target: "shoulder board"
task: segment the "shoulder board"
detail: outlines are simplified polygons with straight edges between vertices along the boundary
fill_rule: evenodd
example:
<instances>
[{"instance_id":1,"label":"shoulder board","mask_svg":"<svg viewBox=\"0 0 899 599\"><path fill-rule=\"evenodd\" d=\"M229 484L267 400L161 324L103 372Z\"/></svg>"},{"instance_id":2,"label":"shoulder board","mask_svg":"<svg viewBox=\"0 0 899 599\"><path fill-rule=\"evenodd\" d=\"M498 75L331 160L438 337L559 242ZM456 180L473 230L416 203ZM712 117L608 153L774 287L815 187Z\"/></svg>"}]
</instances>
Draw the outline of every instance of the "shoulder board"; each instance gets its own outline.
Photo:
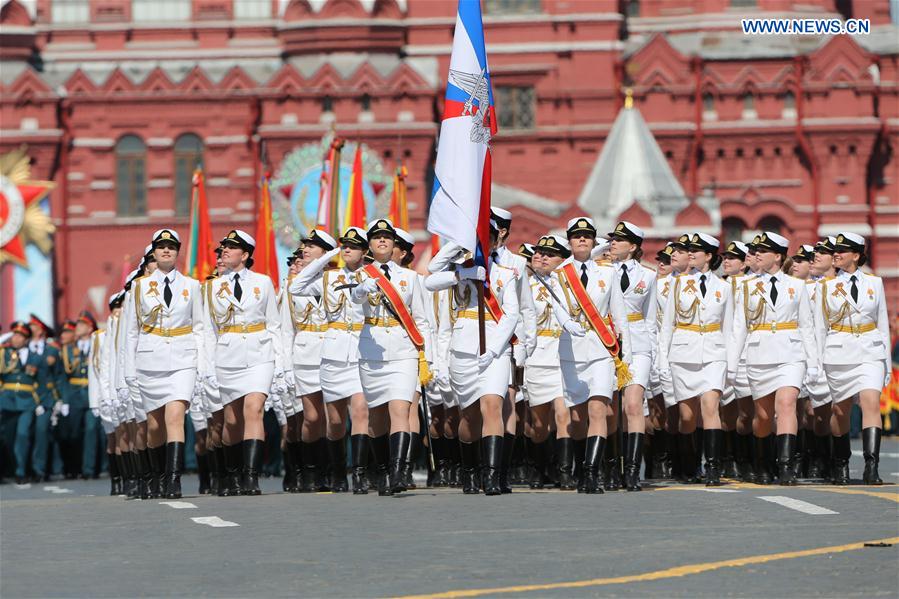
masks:
<instances>
[{"instance_id":1,"label":"shoulder board","mask_svg":"<svg viewBox=\"0 0 899 599\"><path fill-rule=\"evenodd\" d=\"M596 265L604 267L612 267L612 265L611 261L605 260L596 259L594 261Z\"/></svg>"},{"instance_id":2,"label":"shoulder board","mask_svg":"<svg viewBox=\"0 0 899 599\"><path fill-rule=\"evenodd\" d=\"M818 282L817 280L811 279L806 279L805 282L808 285L812 285Z\"/></svg>"},{"instance_id":3,"label":"shoulder board","mask_svg":"<svg viewBox=\"0 0 899 599\"><path fill-rule=\"evenodd\" d=\"M833 280L837 277L831 276L827 277L823 277L825 278L821 279L822 282L826 282L832 280Z\"/></svg>"},{"instance_id":4,"label":"shoulder board","mask_svg":"<svg viewBox=\"0 0 899 599\"><path fill-rule=\"evenodd\" d=\"M865 273L864 272L865 276L876 279L880 279L881 277L874 274L869 273Z\"/></svg>"},{"instance_id":5,"label":"shoulder board","mask_svg":"<svg viewBox=\"0 0 899 599\"><path fill-rule=\"evenodd\" d=\"M675 274L675 278L681 278L685 276L687 276L690 274L685 272L686 273L680 273L676 275Z\"/></svg>"},{"instance_id":6,"label":"shoulder board","mask_svg":"<svg viewBox=\"0 0 899 599\"><path fill-rule=\"evenodd\" d=\"M515 269L510 267L504 266L495 261L494 260L493 265L498 268L510 271L515 271Z\"/></svg>"}]
</instances>

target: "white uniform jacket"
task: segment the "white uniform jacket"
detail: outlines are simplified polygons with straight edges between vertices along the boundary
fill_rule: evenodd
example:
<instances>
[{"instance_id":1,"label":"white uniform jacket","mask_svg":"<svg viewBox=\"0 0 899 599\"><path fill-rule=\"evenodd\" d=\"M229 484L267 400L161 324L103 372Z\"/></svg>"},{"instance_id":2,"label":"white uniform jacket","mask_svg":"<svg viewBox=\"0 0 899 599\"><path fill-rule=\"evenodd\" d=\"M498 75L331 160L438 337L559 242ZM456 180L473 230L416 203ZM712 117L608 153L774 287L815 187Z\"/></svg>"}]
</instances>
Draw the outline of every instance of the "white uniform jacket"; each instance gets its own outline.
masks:
<instances>
[{"instance_id":1,"label":"white uniform jacket","mask_svg":"<svg viewBox=\"0 0 899 599\"><path fill-rule=\"evenodd\" d=\"M284 364L298 366L319 366L321 362L321 350L327 330L327 325L321 304L321 296L289 294L289 288L296 276L291 276L285 281L280 293L281 297L279 305L281 316L281 328L284 352Z\"/></svg>"},{"instance_id":2,"label":"white uniform jacket","mask_svg":"<svg viewBox=\"0 0 899 599\"><path fill-rule=\"evenodd\" d=\"M158 270L148 276L137 280L132 285L133 316L134 321L127 329L125 356L125 378L135 378L137 370L148 372L169 372L190 368L196 368L200 377L204 376L205 359L204 354L204 321L199 282L174 270L167 274ZM167 275L172 295L170 305L166 305L163 295Z\"/></svg>"},{"instance_id":3,"label":"white uniform jacket","mask_svg":"<svg viewBox=\"0 0 899 599\"><path fill-rule=\"evenodd\" d=\"M778 271L772 275L765 273L753 278L744 278L736 283L737 289L734 311L732 341L728 348L728 370L735 373L745 346L747 364L763 366L805 361L808 368L819 368L810 302L804 281ZM776 278L777 300L775 304L771 299L772 278Z\"/></svg>"},{"instance_id":4,"label":"white uniform jacket","mask_svg":"<svg viewBox=\"0 0 899 599\"><path fill-rule=\"evenodd\" d=\"M247 368L263 362L275 362L275 377L283 373L281 327L274 287L270 277L245 269L235 272L230 272L209 282L206 291L209 319L208 335L215 339L214 362L217 368L234 369ZM240 301L235 296L235 277L239 277L242 293Z\"/></svg>"},{"instance_id":5,"label":"white uniform jacket","mask_svg":"<svg viewBox=\"0 0 899 599\"><path fill-rule=\"evenodd\" d=\"M573 264L579 279L585 268L589 280L585 290L601 317L611 322L620 340L622 361L629 364L631 360L631 338L623 296L614 269L608 264L592 259L585 262L580 262L572 258L569 263ZM561 269L565 263L553 272L551 280L555 294L563 304L554 303L554 313L562 327L569 320L576 320L588 332L582 337L575 337L566 331L560 335L559 351L560 360L570 362L590 362L600 359L611 359L609 352L589 325L574 296L564 280Z\"/></svg>"},{"instance_id":6,"label":"white uniform jacket","mask_svg":"<svg viewBox=\"0 0 899 599\"><path fill-rule=\"evenodd\" d=\"M620 288L620 282L622 275L622 266L627 269L629 284L628 288L622 292L629 325L632 352L646 354L654 356L657 350L656 299L656 272L640 264L634 260L612 263L616 273L616 285Z\"/></svg>"},{"instance_id":7,"label":"white uniform jacket","mask_svg":"<svg viewBox=\"0 0 899 599\"><path fill-rule=\"evenodd\" d=\"M429 291L438 291L451 288L452 304L451 316L452 328L452 336L450 342L450 351L463 355L477 356L480 350L478 317L477 282L468 280L458 281L454 269L429 275L424 283ZM486 348L496 356L511 355L511 346L510 342L520 318L517 283L518 279L512 269L504 267L493 261L490 270L490 287L503 313L498 323L494 320L485 306L485 324Z\"/></svg>"},{"instance_id":8,"label":"white uniform jacket","mask_svg":"<svg viewBox=\"0 0 899 599\"><path fill-rule=\"evenodd\" d=\"M334 250L310 263L290 281L289 293L294 297L313 302L316 296L320 298L321 316L326 327L322 344L320 358L344 363L349 362L359 362L359 338L364 322L363 306L352 301L350 288L338 289L345 285L361 282L360 271L351 271L346 267L325 270L330 260L340 250Z\"/></svg>"},{"instance_id":9,"label":"white uniform jacket","mask_svg":"<svg viewBox=\"0 0 899 599\"><path fill-rule=\"evenodd\" d=\"M706 277L706 296L701 295L701 272L695 270L678 275L669 294L659 334L660 345L659 370L670 370L669 363L688 364L704 364L716 361L728 361L726 339L731 335L733 314L733 303L731 287L727 282L711 272L704 273Z\"/></svg>"},{"instance_id":10,"label":"white uniform jacket","mask_svg":"<svg viewBox=\"0 0 899 599\"><path fill-rule=\"evenodd\" d=\"M512 252L507 247L503 246L496 249L496 260L500 265L513 270L516 278L516 286L520 316L516 325L515 334L519 341L514 348L514 358L517 366L523 366L527 358L534 350L537 344L536 331L536 310L533 300L526 258Z\"/></svg>"},{"instance_id":11,"label":"white uniform jacket","mask_svg":"<svg viewBox=\"0 0 899 599\"><path fill-rule=\"evenodd\" d=\"M847 365L880 360L885 361L886 372L890 372L891 354L888 315L882 278L858 270L851 275L843 271L838 271L836 277L822 279L818 284L814 309L818 351L824 365ZM856 277L858 292L857 301L851 298L852 275Z\"/></svg>"},{"instance_id":12,"label":"white uniform jacket","mask_svg":"<svg viewBox=\"0 0 899 599\"><path fill-rule=\"evenodd\" d=\"M387 301L380 290L370 294L366 293L361 287L356 287L350 293L351 301L362 306L365 322L359 338L359 349L360 359L368 361L387 361L403 359L418 358L418 351L406 332L384 305ZM432 348L428 344L432 336L417 273L391 261L387 263L391 282L405 304L425 342L425 355L428 362L432 362L431 355ZM370 277L360 269L358 279L362 282ZM382 271L382 264L374 262L375 267Z\"/></svg>"},{"instance_id":13,"label":"white uniform jacket","mask_svg":"<svg viewBox=\"0 0 899 599\"><path fill-rule=\"evenodd\" d=\"M530 277L529 282L533 302L536 312L537 337L536 342L536 347L527 360L527 366L559 367L559 342L562 332L561 326L553 312L553 301L546 286L535 277ZM540 277L547 283L551 284L548 277Z\"/></svg>"}]
</instances>

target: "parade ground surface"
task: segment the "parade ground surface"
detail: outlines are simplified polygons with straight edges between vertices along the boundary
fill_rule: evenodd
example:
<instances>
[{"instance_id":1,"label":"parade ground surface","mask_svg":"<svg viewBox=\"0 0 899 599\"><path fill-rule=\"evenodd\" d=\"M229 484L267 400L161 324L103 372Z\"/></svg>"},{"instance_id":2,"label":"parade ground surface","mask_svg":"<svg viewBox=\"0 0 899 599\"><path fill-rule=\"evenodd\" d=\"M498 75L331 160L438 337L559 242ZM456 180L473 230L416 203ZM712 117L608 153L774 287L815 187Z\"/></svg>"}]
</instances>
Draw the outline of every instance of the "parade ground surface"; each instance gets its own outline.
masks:
<instances>
[{"instance_id":1,"label":"parade ground surface","mask_svg":"<svg viewBox=\"0 0 899 599\"><path fill-rule=\"evenodd\" d=\"M517 596L528 597L636 596L679 597L798 597L897 596L899 588L899 441L884 439L880 471L886 483L883 487L811 485L787 487L732 484L709 490L702 486L651 485L640 494L617 492L593 496L567 492L518 490L506 497L464 496L457 489L418 489L396 497L280 493L280 480L266 479L261 497L221 498L195 495L196 477L185 476L186 495L180 502L130 501L108 495L108 480L69 481L0 487L0 530L2 534L1 597L150 597L161 596L258 597ZM862 458L855 442L852 477L859 480Z\"/></svg>"}]
</instances>

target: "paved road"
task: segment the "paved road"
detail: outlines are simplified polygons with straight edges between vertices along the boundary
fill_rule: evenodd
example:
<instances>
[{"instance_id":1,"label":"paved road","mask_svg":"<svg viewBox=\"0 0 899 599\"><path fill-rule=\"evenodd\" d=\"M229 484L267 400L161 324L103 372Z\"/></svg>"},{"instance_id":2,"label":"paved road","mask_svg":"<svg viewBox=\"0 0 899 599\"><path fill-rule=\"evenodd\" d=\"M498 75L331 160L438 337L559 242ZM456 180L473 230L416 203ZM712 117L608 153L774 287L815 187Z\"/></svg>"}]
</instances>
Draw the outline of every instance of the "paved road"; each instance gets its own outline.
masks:
<instances>
[{"instance_id":1,"label":"paved road","mask_svg":"<svg viewBox=\"0 0 899 599\"><path fill-rule=\"evenodd\" d=\"M793 488L730 485L711 493L702 487L658 486L639 494L611 493L599 496L522 489L507 497L462 496L457 490L418 490L393 498L328 494L284 495L275 479L265 481L262 498L184 497L182 510L159 501L127 501L107 496L107 480L0 487L0 593L1 597L248 596L359 597L443 593L448 597L509 595L540 597L606 596L743 597L802 596L896 596L899 592L899 442L885 441L881 471L889 484L882 487L805 485ZM890 547L863 547L858 543L891 538ZM196 478L185 477L185 489L195 490ZM861 467L861 457L853 457L853 467Z\"/></svg>"}]
</instances>

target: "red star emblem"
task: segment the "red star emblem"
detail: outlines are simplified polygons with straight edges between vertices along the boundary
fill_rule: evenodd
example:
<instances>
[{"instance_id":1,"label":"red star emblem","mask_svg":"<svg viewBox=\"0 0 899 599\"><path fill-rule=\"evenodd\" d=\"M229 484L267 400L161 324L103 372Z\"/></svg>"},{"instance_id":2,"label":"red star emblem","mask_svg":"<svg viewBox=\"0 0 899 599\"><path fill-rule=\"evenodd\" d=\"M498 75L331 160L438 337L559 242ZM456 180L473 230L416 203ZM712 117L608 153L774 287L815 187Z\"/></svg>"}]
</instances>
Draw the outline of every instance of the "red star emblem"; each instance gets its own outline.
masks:
<instances>
[{"instance_id":1,"label":"red star emblem","mask_svg":"<svg viewBox=\"0 0 899 599\"><path fill-rule=\"evenodd\" d=\"M51 182L30 180L30 160L23 148L0 157L0 264L11 261L27 268L25 246L29 243L34 243L43 253L48 253L52 247L51 236L55 229L49 218L39 207L39 203L55 185Z\"/></svg>"}]
</instances>

